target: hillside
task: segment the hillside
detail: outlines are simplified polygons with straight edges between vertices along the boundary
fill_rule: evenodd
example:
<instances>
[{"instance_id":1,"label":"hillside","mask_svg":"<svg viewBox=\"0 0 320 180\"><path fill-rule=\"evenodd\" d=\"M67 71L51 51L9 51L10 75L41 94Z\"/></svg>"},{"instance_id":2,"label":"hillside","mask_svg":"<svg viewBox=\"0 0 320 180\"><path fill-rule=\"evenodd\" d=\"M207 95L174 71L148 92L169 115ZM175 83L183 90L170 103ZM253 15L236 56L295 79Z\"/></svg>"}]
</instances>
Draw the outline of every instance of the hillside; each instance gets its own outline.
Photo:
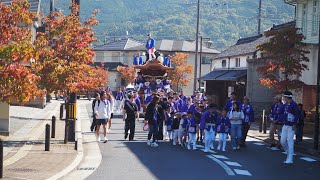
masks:
<instances>
[{"instance_id":1,"label":"hillside","mask_svg":"<svg viewBox=\"0 0 320 180\"><path fill-rule=\"evenodd\" d=\"M80 15L82 20L90 16L91 12L95 9L101 10L97 17L100 23L96 28L97 37L102 44L105 38L109 39L115 36L120 37L126 36L126 31L128 31L130 37L137 40L145 40L147 33L151 32L156 39L176 39L195 40L196 14L196 0L81 0L81 10ZM221 50L235 43L237 39L257 34L258 0L201 0L201 19L200 23L201 29L201 34L205 37L210 37L213 42L213 47ZM262 30L269 28L274 24L278 24L289 21L293 19L294 8L284 3L284 0L263 0L262 15ZM67 12L68 1L64 0L56 0L56 7L62 9ZM43 8L46 12L49 8L49 0L43 0Z\"/></svg>"}]
</instances>

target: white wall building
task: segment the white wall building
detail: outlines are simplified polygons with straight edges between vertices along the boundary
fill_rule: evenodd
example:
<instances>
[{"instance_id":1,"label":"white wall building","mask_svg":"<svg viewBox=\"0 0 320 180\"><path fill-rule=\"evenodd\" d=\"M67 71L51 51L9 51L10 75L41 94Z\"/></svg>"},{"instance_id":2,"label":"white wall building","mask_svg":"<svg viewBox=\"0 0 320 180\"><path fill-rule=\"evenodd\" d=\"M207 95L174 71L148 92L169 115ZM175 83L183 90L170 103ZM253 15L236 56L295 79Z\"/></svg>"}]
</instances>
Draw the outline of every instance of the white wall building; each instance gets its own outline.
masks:
<instances>
[{"instance_id":1,"label":"white wall building","mask_svg":"<svg viewBox=\"0 0 320 180\"><path fill-rule=\"evenodd\" d=\"M311 109L315 107L316 87L317 74L318 60L318 50L319 34L320 0L283 0L287 3L292 5L296 7L295 19L296 23L296 27L301 29L301 31L305 37L304 43L306 43L306 49L310 51L310 54L307 55L310 61L306 65L308 66L309 70L304 71L300 80L307 84L302 89L300 96L297 100L303 103L306 109Z\"/></svg>"}]
</instances>

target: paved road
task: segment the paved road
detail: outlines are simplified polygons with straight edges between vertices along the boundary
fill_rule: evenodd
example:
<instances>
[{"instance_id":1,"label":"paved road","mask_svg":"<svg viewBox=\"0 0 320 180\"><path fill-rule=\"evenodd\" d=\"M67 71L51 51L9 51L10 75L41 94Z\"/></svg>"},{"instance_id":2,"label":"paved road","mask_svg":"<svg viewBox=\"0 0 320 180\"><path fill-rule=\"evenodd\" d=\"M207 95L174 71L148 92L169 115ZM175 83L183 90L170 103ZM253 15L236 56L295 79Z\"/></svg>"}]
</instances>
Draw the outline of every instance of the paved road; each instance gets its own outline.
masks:
<instances>
[{"instance_id":1,"label":"paved road","mask_svg":"<svg viewBox=\"0 0 320 180\"><path fill-rule=\"evenodd\" d=\"M205 153L201 151L201 145L199 146L200 150L194 151L172 145L167 142L160 143L158 148L153 148L146 145L146 132L142 131L142 123L137 123L136 130L135 141L124 141L123 136L123 123L121 119L114 119L108 143L99 143L100 148L102 155L102 161L99 167L88 179L109 179L124 180L164 179L168 180L173 179L202 179L206 178L213 179L264 179L292 179L306 179L310 180L315 179L320 180L320 161L313 157L307 157L297 154L295 157L295 165L285 165L282 163L285 159L285 154L278 150L273 150L269 149L267 144L255 139L249 139L248 147L235 152L231 150L229 141L227 152L217 152ZM301 158L307 158L303 161Z\"/></svg>"}]
</instances>

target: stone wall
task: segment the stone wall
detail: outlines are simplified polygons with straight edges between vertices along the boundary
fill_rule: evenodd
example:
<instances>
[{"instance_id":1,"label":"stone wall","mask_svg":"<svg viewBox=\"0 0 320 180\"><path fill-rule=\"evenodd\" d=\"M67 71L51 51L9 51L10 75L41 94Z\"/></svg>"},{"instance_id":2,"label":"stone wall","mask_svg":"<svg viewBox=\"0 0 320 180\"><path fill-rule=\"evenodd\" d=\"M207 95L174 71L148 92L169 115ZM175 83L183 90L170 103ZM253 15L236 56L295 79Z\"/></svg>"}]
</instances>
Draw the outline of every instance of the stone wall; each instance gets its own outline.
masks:
<instances>
[{"instance_id":1,"label":"stone wall","mask_svg":"<svg viewBox=\"0 0 320 180\"><path fill-rule=\"evenodd\" d=\"M46 104L46 97L44 96L42 97L37 97L33 100L31 100L28 102L23 105L29 107L43 108L41 109L45 108ZM10 104L12 105L18 105L20 104L16 101L15 101Z\"/></svg>"}]
</instances>

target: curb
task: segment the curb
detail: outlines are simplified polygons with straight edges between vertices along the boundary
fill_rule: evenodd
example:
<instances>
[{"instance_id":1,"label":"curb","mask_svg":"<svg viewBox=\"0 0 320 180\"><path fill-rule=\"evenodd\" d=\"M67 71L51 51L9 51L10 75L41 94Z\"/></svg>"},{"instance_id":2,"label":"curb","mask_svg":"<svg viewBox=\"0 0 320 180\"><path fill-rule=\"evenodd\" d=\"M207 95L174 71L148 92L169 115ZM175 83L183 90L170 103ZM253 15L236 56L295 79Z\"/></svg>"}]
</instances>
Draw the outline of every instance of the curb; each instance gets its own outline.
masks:
<instances>
[{"instance_id":1,"label":"curb","mask_svg":"<svg viewBox=\"0 0 320 180\"><path fill-rule=\"evenodd\" d=\"M81 124L81 120L77 119L76 123L75 138L77 145L76 143L77 150L78 152L76 157L72 163L63 170L51 177L46 180L54 180L59 179L70 173L72 171L77 168L78 164L79 165L83 158L84 153L83 150L83 144L82 133ZM77 117L79 117L79 111L77 111ZM77 104L77 109L79 109L79 104Z\"/></svg>"}]
</instances>

